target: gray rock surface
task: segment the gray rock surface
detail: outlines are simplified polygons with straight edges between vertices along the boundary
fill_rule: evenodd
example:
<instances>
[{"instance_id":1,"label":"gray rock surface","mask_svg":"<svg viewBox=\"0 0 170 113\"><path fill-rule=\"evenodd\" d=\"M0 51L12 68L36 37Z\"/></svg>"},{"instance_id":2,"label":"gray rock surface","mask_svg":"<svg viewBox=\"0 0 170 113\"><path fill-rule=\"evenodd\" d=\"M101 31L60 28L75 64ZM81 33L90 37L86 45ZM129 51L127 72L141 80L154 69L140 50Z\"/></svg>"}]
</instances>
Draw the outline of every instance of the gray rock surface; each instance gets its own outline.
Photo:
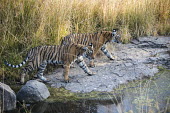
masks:
<instances>
[{"instance_id":1,"label":"gray rock surface","mask_svg":"<svg viewBox=\"0 0 170 113\"><path fill-rule=\"evenodd\" d=\"M97 72L97 74L92 76L87 76L77 65L76 68L71 68L70 71L69 75L70 79L70 83L64 83L62 74L64 69L60 68L56 69L54 73L50 75L46 76L48 78L52 80L48 83L53 87L57 87L55 88L64 87L73 92L80 92L103 91L108 91L106 92L112 91L114 87L115 89L119 84L123 84L126 83L130 81L141 79L145 77L155 76L153 75L158 72L158 70L157 66L163 66L166 68L170 68L170 37L142 37L137 40L132 40L132 42L128 44L107 44L107 47L110 52L115 56L115 60L113 61L109 60L106 56L102 55L102 56L95 59L96 68L91 68L92 71Z\"/></svg>"},{"instance_id":2,"label":"gray rock surface","mask_svg":"<svg viewBox=\"0 0 170 113\"><path fill-rule=\"evenodd\" d=\"M16 97L15 93L9 86L5 84L0 82L0 111L4 111L11 110L16 108Z\"/></svg>"},{"instance_id":3,"label":"gray rock surface","mask_svg":"<svg viewBox=\"0 0 170 113\"><path fill-rule=\"evenodd\" d=\"M49 91L48 90L48 89L44 83L39 82L36 80L31 80L29 81L21 88L17 94L17 99L22 102L25 101L23 102L29 103L33 103L43 101L43 100L48 98L50 95Z\"/></svg>"}]
</instances>

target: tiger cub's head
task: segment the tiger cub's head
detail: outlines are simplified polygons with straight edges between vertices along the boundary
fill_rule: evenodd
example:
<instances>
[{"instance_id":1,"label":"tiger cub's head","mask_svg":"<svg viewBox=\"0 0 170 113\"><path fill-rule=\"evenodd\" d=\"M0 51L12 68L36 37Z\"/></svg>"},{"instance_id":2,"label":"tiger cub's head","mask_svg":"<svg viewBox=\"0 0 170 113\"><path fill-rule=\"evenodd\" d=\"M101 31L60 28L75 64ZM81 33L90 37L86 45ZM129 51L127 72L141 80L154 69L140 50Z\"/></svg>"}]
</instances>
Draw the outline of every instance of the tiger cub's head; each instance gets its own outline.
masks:
<instances>
[{"instance_id":1,"label":"tiger cub's head","mask_svg":"<svg viewBox=\"0 0 170 113\"><path fill-rule=\"evenodd\" d=\"M117 34L118 29L113 29L112 32L112 42L120 43L120 35Z\"/></svg>"},{"instance_id":2,"label":"tiger cub's head","mask_svg":"<svg viewBox=\"0 0 170 113\"><path fill-rule=\"evenodd\" d=\"M120 41L120 37L117 33L118 29L114 29L111 31L103 31L101 32L102 34L103 39L104 37L105 43L110 42L114 42L119 43Z\"/></svg>"},{"instance_id":3,"label":"tiger cub's head","mask_svg":"<svg viewBox=\"0 0 170 113\"><path fill-rule=\"evenodd\" d=\"M90 59L94 59L94 50L92 42L91 44L90 44L87 46L79 44L76 45L79 47L80 54L77 56L82 55L87 58Z\"/></svg>"}]
</instances>

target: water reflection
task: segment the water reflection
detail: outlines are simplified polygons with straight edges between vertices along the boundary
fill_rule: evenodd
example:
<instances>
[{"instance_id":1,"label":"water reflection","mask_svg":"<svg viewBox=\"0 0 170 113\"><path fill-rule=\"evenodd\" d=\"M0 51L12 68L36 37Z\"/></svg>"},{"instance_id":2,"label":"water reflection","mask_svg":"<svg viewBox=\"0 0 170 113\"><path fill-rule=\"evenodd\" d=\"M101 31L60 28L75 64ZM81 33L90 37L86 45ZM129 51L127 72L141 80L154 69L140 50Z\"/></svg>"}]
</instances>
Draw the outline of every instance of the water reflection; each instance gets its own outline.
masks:
<instances>
[{"instance_id":1,"label":"water reflection","mask_svg":"<svg viewBox=\"0 0 170 113\"><path fill-rule=\"evenodd\" d=\"M150 79L146 80L143 84L142 82L137 83L137 86L135 87L128 86L122 90L121 91L120 93L116 94L114 92L109 94L107 93L102 93L102 98L94 100L95 99L83 100L76 101L58 102L44 102L32 105L29 109L30 110L31 108L31 113L126 113L124 112L133 113L142 113L140 112L147 113L153 113L162 112L166 113L170 112L170 71L165 71L167 72L160 73L160 75L155 79ZM10 113L18 113L18 110L14 111ZM19 110L24 112L26 112L23 110Z\"/></svg>"},{"instance_id":2,"label":"water reflection","mask_svg":"<svg viewBox=\"0 0 170 113\"><path fill-rule=\"evenodd\" d=\"M142 113L154 112L152 113L161 112L169 112L170 105L168 101L170 100L170 71L165 71L167 72L159 73L161 74L157 78L153 80L149 79L144 82L145 83L139 82L137 86L138 87L128 87L121 91L121 93L117 94L108 94L106 95L107 99L101 98L102 100L96 99L98 100L82 100L78 101L62 102L44 103L36 104L31 112L36 113L121 113L128 112L139 113L144 112Z\"/></svg>"},{"instance_id":3,"label":"water reflection","mask_svg":"<svg viewBox=\"0 0 170 113\"><path fill-rule=\"evenodd\" d=\"M66 102L67 103L61 102L63 103L58 102L54 103L42 103L35 105L32 111L34 113L113 113L114 110L116 112L114 113L119 113L123 112L119 110L121 110L120 104L122 103L115 104L114 101L110 100L105 100L101 101L95 100L80 100L82 101Z\"/></svg>"}]
</instances>

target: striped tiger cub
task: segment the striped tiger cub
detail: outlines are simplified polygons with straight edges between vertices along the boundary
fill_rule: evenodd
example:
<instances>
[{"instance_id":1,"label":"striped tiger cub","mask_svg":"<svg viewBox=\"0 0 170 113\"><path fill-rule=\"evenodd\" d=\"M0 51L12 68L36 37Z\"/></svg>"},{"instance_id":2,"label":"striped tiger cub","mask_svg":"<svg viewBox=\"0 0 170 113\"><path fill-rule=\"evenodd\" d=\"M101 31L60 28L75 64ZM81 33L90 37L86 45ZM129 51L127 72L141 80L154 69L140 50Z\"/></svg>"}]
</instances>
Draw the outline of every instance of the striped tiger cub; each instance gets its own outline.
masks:
<instances>
[{"instance_id":1,"label":"striped tiger cub","mask_svg":"<svg viewBox=\"0 0 170 113\"><path fill-rule=\"evenodd\" d=\"M93 43L94 49L94 56L96 55L99 50L101 50L110 60L114 60L114 57L109 52L106 48L106 43L109 42L114 42L119 43L120 41L119 42L120 38L118 34L117 36L117 29L113 29L112 31L103 31L94 33L74 34L69 35L65 37L61 40L61 44L63 45L71 43L75 43L79 44L88 45L91 43ZM95 66L93 58L92 60L91 58L89 66L92 67L94 67Z\"/></svg>"},{"instance_id":2,"label":"striped tiger cub","mask_svg":"<svg viewBox=\"0 0 170 113\"><path fill-rule=\"evenodd\" d=\"M89 57L89 59L93 59L94 58L93 53L93 46L94 45L90 44L87 46L82 45L80 44L76 44L72 43L72 44L63 45L55 46L40 46L33 48L27 53L27 57L26 58L23 62L18 65L14 65L10 64L7 62L5 62L6 65L14 68L18 68L23 66L23 65L27 63L27 65L26 66L22 68L21 75L21 83L24 83L24 79L27 72L30 72L36 69L38 69L37 77L41 79L44 82L48 82L47 78L44 77L43 74L44 71L48 63L49 64L59 64L64 65L64 73L63 71L64 80L65 82L69 82L69 78L68 75L70 67L70 64L75 61L84 71L86 73L89 75L92 75L96 73L91 72L86 65L82 57L84 55Z\"/></svg>"}]
</instances>

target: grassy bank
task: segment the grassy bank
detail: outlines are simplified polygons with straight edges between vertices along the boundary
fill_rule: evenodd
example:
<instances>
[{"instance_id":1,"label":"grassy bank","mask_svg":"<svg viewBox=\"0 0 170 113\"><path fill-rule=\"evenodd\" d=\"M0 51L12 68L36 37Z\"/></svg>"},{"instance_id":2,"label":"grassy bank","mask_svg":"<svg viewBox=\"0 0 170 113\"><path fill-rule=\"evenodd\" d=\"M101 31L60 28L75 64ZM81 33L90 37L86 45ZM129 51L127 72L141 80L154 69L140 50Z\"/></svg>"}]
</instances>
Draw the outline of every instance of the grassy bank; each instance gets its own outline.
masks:
<instances>
[{"instance_id":1,"label":"grassy bank","mask_svg":"<svg viewBox=\"0 0 170 113\"><path fill-rule=\"evenodd\" d=\"M66 35L72 33L78 33L95 32L101 30L110 30L113 28L119 28L124 42L128 42L130 39L135 38L139 36L162 35L169 35L170 31L170 0L12 0L1 0L0 3L0 53L0 78L2 78L2 75L9 76L10 80L11 79L18 77L19 69L14 69L8 68L3 65L3 61L6 59L11 63L16 64L20 63L28 50L33 47L40 45L45 45L58 44L61 38Z\"/></svg>"}]
</instances>

